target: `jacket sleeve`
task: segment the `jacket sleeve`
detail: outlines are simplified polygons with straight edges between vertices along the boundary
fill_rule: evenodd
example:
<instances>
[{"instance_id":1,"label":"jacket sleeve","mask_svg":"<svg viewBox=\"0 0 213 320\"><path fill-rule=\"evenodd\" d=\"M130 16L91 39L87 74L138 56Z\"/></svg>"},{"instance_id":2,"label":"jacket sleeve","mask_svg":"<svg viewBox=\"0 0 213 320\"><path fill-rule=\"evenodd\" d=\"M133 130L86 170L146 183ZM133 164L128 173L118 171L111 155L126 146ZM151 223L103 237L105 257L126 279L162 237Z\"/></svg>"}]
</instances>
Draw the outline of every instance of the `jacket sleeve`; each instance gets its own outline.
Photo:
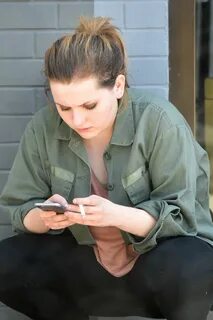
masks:
<instances>
[{"instance_id":1,"label":"jacket sleeve","mask_svg":"<svg viewBox=\"0 0 213 320\"><path fill-rule=\"evenodd\" d=\"M207 154L196 142L187 126L181 125L177 125L165 130L157 138L150 156L148 169L152 185L149 199L136 204L135 207L142 209L151 214L156 220L156 224L146 237L140 239L129 234L129 238L137 252L144 252L149 250L156 245L159 238L165 237L182 235L183 236L188 235L195 236L197 232L196 207L201 210L208 209L203 207L208 205L208 186L209 180L208 173L209 167ZM202 179L203 186L199 187Z\"/></svg>"},{"instance_id":2,"label":"jacket sleeve","mask_svg":"<svg viewBox=\"0 0 213 320\"><path fill-rule=\"evenodd\" d=\"M28 211L34 207L34 203L38 201L41 202L48 198L51 194L50 185L47 169L45 166L45 161L40 158L35 133L33 127L33 121L30 121L26 128L20 143L19 149L10 172L8 180L0 198L0 204L7 208L11 214L12 224L14 231L19 232L28 232L28 231L23 224L23 220Z\"/></svg>"}]
</instances>

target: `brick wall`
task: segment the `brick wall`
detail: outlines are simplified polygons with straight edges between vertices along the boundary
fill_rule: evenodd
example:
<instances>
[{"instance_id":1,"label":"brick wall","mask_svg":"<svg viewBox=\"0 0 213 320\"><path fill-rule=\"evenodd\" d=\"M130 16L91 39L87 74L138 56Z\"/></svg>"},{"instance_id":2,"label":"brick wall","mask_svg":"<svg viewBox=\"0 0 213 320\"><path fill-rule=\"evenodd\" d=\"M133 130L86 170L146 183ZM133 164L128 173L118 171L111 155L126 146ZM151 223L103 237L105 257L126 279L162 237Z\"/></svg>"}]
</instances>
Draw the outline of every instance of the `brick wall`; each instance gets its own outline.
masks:
<instances>
[{"instance_id":1,"label":"brick wall","mask_svg":"<svg viewBox=\"0 0 213 320\"><path fill-rule=\"evenodd\" d=\"M84 0L50 1L4 1L0 1L0 110L0 192L4 186L16 152L22 134L27 123L31 118L35 111L42 107L46 103L42 88L43 84L42 68L44 52L53 41L71 30L76 26L79 15L104 15L111 16L115 24L120 28L126 43L129 56L129 78L131 86L148 88L166 97L168 96L168 5L167 0L142 0L138 1L100 0L88 1Z\"/></svg>"}]
</instances>

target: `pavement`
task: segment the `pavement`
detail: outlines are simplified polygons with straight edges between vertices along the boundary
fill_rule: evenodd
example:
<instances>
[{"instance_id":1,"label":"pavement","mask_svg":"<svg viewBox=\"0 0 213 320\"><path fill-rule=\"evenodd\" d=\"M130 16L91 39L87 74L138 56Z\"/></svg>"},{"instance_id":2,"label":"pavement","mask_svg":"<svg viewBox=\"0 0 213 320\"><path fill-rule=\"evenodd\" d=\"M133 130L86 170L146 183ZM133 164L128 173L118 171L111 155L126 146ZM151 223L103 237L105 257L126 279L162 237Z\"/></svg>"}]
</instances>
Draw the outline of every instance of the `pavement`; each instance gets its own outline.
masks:
<instances>
[{"instance_id":1,"label":"pavement","mask_svg":"<svg viewBox=\"0 0 213 320\"><path fill-rule=\"evenodd\" d=\"M112 318L111 316L111 318L107 317L99 317L98 319L96 318L92 318L91 316L91 320L94 320L92 319L97 320L157 320L152 318L132 317L128 317L124 318L118 317L114 318L116 317ZM207 320L213 320L213 312L210 312L209 316L208 316ZM160 320L165 320L163 319L157 319ZM190 319L188 320L192 320L194 319Z\"/></svg>"}]
</instances>

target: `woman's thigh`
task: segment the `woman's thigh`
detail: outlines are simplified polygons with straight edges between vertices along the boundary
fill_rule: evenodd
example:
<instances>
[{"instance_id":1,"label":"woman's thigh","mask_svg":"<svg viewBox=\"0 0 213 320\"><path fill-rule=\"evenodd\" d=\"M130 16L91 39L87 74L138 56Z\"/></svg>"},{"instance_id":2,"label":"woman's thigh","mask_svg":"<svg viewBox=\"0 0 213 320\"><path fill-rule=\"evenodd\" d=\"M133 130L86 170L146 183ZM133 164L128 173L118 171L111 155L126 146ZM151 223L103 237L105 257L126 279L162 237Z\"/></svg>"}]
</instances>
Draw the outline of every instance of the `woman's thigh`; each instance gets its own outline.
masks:
<instances>
[{"instance_id":1,"label":"woman's thigh","mask_svg":"<svg viewBox=\"0 0 213 320\"><path fill-rule=\"evenodd\" d=\"M197 319L205 319L209 309L213 303L213 247L202 240L195 237L174 237L172 238L162 239L154 249L140 257L131 273L128 276L129 283L134 285L133 289L138 297L143 291L143 285L147 286L147 290L151 295L164 317L174 320Z\"/></svg>"},{"instance_id":2,"label":"woman's thigh","mask_svg":"<svg viewBox=\"0 0 213 320\"><path fill-rule=\"evenodd\" d=\"M145 295L143 299L138 299L134 292L131 291L126 280L126 276L119 278L113 276L104 269L97 261L92 247L78 245L70 232L59 235L50 235L22 234L12 238L4 240L0 244L0 280L1 284L0 295L0 300L4 292L14 292L17 297L18 292L33 297L35 293L39 292L41 298L48 294L50 301L54 300L49 294L50 293L60 297L65 301L71 301L86 314L109 316L141 315L148 316Z\"/></svg>"},{"instance_id":3,"label":"woman's thigh","mask_svg":"<svg viewBox=\"0 0 213 320\"><path fill-rule=\"evenodd\" d=\"M173 320L183 320L191 318L193 311L198 320L205 319L198 315L208 311L208 307L213 301L213 248L201 240L191 237L178 237L162 240L155 248L138 259L132 271L126 276L119 278L113 276L100 266L96 259L92 248L87 246L79 246L69 231L60 235L46 235L24 234L0 242L0 274L1 290L13 290L23 288L27 290L44 290L51 289L51 292L56 292L65 301L72 301L87 314L94 314L106 316L139 315L157 317L167 317Z\"/></svg>"},{"instance_id":4,"label":"woman's thigh","mask_svg":"<svg viewBox=\"0 0 213 320\"><path fill-rule=\"evenodd\" d=\"M13 286L21 284L25 284L29 281L36 283L46 283L57 275L60 276L61 269L60 265L66 257L68 248L72 249L76 244L75 240L71 235L67 234L55 235L55 236L47 234L21 234L4 240L0 242L0 266L1 288L4 282L7 287L10 285Z\"/></svg>"},{"instance_id":5,"label":"woman's thigh","mask_svg":"<svg viewBox=\"0 0 213 320\"><path fill-rule=\"evenodd\" d=\"M64 294L62 278L63 267L66 263L66 258L77 244L75 240L69 232L56 236L44 234L43 235L31 234L23 234L4 240L0 243L0 300L12 308L27 315L33 319L46 320L60 319L64 320L75 318L82 320L88 319L87 315L79 309L72 299L72 296L68 297Z\"/></svg>"},{"instance_id":6,"label":"woman's thigh","mask_svg":"<svg viewBox=\"0 0 213 320\"><path fill-rule=\"evenodd\" d=\"M29 296L33 303L41 304L42 300L50 300L49 308L52 308L52 301L58 297L65 301L72 303L82 309L85 314L109 315L115 315L119 312L123 313L124 307L124 303L131 304L132 297L126 292L125 281L121 278L117 278L108 273L97 261L92 247L78 245L71 233L68 231L63 234L58 235L36 234L23 234L4 240L0 243L0 300L11 306L21 311L23 307L22 301L26 301L30 307ZM14 301L13 295L20 296L20 302ZM36 308L41 308L37 304Z\"/></svg>"}]
</instances>

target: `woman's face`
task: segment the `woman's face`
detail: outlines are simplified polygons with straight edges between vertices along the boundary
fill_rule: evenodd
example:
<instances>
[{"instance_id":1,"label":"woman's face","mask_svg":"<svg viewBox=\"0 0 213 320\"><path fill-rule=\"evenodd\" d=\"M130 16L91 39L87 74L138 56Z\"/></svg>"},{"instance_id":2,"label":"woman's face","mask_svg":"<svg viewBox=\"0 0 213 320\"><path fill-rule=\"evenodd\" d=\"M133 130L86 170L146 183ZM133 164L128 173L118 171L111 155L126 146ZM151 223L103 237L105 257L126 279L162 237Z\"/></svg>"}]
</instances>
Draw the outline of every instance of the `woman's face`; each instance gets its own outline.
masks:
<instances>
[{"instance_id":1,"label":"woman's face","mask_svg":"<svg viewBox=\"0 0 213 320\"><path fill-rule=\"evenodd\" d=\"M98 81L94 78L89 78L73 81L69 84L54 81L50 81L50 86L54 101L59 114L65 123L79 134L84 139L91 139L105 133L112 132L113 125L115 120L118 108L118 104L117 99L119 99L123 96L125 83L125 79L123 75L119 75L116 80L115 84L113 88L102 88L98 86Z\"/></svg>"}]
</instances>

